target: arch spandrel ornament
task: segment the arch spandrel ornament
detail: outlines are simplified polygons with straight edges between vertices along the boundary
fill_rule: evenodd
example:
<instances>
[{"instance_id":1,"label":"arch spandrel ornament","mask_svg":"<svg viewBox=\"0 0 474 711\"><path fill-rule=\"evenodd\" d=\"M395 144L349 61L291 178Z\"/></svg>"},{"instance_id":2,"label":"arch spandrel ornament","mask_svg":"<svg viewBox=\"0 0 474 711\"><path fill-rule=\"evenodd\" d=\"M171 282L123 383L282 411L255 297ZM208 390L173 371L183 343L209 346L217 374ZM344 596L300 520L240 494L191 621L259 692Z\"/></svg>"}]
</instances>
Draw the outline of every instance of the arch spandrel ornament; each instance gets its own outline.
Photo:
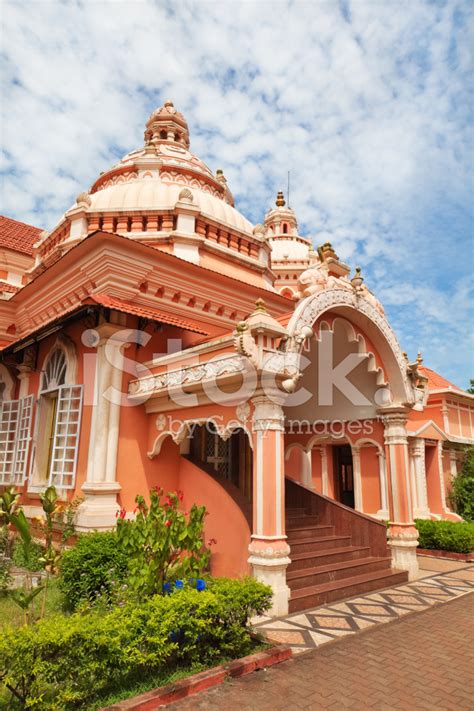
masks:
<instances>
[{"instance_id":1,"label":"arch spandrel ornament","mask_svg":"<svg viewBox=\"0 0 474 711\"><path fill-rule=\"evenodd\" d=\"M380 335L386 347L381 349L389 359L391 354L393 363L396 367L396 372L385 363L390 375L391 384L399 400L412 404L415 400L414 392L407 373L407 363L394 332L383 314L364 297L348 289L333 288L306 297L297 306L288 326L289 337L286 347L287 352L296 351L301 353L305 338L300 336L306 336L319 317L329 310L339 309L350 310L355 314L366 318L371 325L376 329L379 339L375 336L375 341L380 340Z\"/></svg>"}]
</instances>

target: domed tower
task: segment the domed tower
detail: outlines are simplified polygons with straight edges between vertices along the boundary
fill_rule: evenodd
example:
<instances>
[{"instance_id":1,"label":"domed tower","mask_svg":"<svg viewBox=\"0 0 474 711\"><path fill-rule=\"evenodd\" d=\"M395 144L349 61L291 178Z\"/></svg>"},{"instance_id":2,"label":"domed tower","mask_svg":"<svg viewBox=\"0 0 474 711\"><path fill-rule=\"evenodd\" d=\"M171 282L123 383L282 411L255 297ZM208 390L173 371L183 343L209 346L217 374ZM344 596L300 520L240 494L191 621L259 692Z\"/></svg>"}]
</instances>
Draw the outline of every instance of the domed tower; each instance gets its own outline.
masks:
<instances>
[{"instance_id":1,"label":"domed tower","mask_svg":"<svg viewBox=\"0 0 474 711\"><path fill-rule=\"evenodd\" d=\"M234 200L222 170L213 173L205 163L189 150L190 140L188 124L183 116L168 99L164 105L154 111L146 123L144 135L145 145L127 154L116 164L101 174L88 190L79 194L75 203L51 232L46 232L36 244L35 265L30 274L34 276L49 266L67 251L90 234L98 230L115 234L141 242L199 265L273 290L273 276L269 266L270 248L265 238L234 206Z\"/></svg>"},{"instance_id":2,"label":"domed tower","mask_svg":"<svg viewBox=\"0 0 474 711\"><path fill-rule=\"evenodd\" d=\"M299 235L296 217L294 212L286 203L283 193L279 191L276 198L275 207L270 209L265 216L264 225L266 229L265 234L272 249L271 256L271 268L276 276L275 287L279 292L291 298L297 298L298 293L297 282L299 275L305 270L318 261L318 254L314 252L311 240Z\"/></svg>"}]
</instances>

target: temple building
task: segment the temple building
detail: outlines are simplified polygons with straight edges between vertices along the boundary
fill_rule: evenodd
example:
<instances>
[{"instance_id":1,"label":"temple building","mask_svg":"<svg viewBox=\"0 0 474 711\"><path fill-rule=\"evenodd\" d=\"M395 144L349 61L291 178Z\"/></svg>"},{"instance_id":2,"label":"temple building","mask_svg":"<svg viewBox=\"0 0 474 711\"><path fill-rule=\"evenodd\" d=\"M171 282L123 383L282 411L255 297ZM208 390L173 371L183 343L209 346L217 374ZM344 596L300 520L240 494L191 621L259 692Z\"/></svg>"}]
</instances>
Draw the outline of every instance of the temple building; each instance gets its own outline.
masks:
<instances>
[{"instance_id":1,"label":"temple building","mask_svg":"<svg viewBox=\"0 0 474 711\"><path fill-rule=\"evenodd\" d=\"M296 216L281 192L256 226L237 210L223 170L212 171L190 150L189 124L169 100L147 119L143 144L100 175L53 228L45 231L4 217L0 222L0 488L13 484L21 490L26 513L32 516L40 511L39 494L52 483L64 499L83 498L76 515L79 531L113 528L120 508L133 517L134 498L155 486L182 491L184 511L194 503L207 506L206 538L215 538L210 572L217 575L240 576L251 573L270 584L274 592L273 614L282 614L406 580L417 573L415 518L460 519L450 508L450 483L460 468L465 447L474 441L474 397L425 367L420 356L410 360L400 346L378 299L368 288L361 272L340 261L335 246L299 234Z\"/></svg>"}]
</instances>

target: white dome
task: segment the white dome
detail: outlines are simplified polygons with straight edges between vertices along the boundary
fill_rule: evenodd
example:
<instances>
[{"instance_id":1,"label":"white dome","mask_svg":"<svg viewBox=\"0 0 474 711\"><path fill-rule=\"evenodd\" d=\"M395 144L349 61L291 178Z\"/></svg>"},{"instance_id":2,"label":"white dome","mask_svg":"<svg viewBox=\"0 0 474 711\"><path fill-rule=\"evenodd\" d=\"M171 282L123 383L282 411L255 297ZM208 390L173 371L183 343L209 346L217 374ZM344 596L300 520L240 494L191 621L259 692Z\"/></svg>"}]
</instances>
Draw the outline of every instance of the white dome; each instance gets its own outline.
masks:
<instances>
[{"instance_id":1,"label":"white dome","mask_svg":"<svg viewBox=\"0 0 474 711\"><path fill-rule=\"evenodd\" d=\"M91 205L87 212L111 211L170 210L174 208L183 187L188 187L193 193L193 204L200 208L202 214L224 225L246 233L251 234L253 226L243 215L225 201L189 183L167 183L158 178L146 177L108 186L90 195Z\"/></svg>"},{"instance_id":2,"label":"white dome","mask_svg":"<svg viewBox=\"0 0 474 711\"><path fill-rule=\"evenodd\" d=\"M296 261L307 260L309 257L309 252L311 248L311 244L305 239L293 236L288 236L288 238L280 236L277 238L268 240L272 248L271 261L282 261L286 259L289 261Z\"/></svg>"}]
</instances>

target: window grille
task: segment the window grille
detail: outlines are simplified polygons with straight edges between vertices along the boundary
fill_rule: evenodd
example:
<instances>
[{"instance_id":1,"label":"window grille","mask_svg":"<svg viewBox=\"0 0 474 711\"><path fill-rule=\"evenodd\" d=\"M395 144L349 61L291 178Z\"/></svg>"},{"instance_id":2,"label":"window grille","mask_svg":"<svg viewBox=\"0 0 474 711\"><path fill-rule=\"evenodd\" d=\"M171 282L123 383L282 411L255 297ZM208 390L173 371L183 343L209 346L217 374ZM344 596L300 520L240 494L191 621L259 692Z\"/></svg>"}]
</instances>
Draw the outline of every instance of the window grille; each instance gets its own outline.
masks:
<instances>
[{"instance_id":1,"label":"window grille","mask_svg":"<svg viewBox=\"0 0 474 711\"><path fill-rule=\"evenodd\" d=\"M82 407L83 391L83 385L77 385L67 386L63 385L59 387L57 411L54 426L54 436L49 477L49 484L61 489L70 489L74 487L78 453L78 449Z\"/></svg>"},{"instance_id":2,"label":"window grille","mask_svg":"<svg viewBox=\"0 0 474 711\"><path fill-rule=\"evenodd\" d=\"M33 395L17 400L3 401L0 406L0 484L23 484L25 478L29 446L31 439L31 427L33 407Z\"/></svg>"}]
</instances>

